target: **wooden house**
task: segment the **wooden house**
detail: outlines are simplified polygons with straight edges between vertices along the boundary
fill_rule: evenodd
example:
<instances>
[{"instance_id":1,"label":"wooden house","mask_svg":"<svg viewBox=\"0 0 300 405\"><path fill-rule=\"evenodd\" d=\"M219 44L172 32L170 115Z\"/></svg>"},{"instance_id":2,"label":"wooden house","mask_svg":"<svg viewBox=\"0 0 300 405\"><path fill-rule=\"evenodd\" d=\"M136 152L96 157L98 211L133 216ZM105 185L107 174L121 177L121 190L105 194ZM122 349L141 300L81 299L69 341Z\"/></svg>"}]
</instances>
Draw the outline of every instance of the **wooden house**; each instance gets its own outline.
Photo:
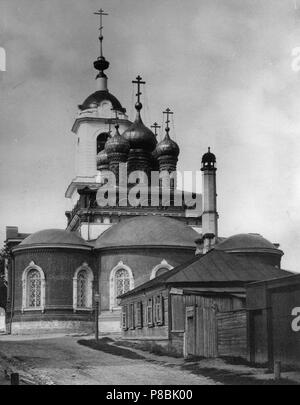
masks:
<instances>
[{"instance_id":1,"label":"wooden house","mask_svg":"<svg viewBox=\"0 0 300 405\"><path fill-rule=\"evenodd\" d=\"M248 331L248 342L249 340L248 352L249 360L258 363L268 363L272 366L274 361L279 361L284 365L300 367L300 274L282 278L253 283L247 286Z\"/></svg>"},{"instance_id":2,"label":"wooden house","mask_svg":"<svg viewBox=\"0 0 300 405\"><path fill-rule=\"evenodd\" d=\"M122 310L122 335L124 339L154 342L172 349L185 356L194 355L208 357L215 357L219 355L234 355L247 356L247 336L245 304L246 292L245 287L247 283L264 279L281 277L291 273L251 257L243 257L214 249L203 255L196 256L187 262L143 284L119 297Z\"/></svg>"}]
</instances>

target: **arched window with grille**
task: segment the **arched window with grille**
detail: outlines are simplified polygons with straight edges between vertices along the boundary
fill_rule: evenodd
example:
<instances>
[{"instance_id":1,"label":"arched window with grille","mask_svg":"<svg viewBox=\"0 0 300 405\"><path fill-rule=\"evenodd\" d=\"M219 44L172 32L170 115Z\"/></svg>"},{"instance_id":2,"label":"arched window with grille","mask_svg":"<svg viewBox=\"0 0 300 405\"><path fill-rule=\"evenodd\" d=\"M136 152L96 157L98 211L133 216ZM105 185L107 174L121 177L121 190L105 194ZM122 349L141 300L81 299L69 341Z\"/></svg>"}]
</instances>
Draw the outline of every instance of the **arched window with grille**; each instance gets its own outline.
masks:
<instances>
[{"instance_id":1,"label":"arched window with grille","mask_svg":"<svg viewBox=\"0 0 300 405\"><path fill-rule=\"evenodd\" d=\"M23 290L22 299L22 311L31 310L44 310L45 304L45 278L43 270L32 261L29 265L24 271L22 277L22 292Z\"/></svg>"},{"instance_id":2,"label":"arched window with grille","mask_svg":"<svg viewBox=\"0 0 300 405\"><path fill-rule=\"evenodd\" d=\"M92 306L93 304L92 300L93 294L93 279L94 281L93 273L87 263L83 263L75 272L73 279L73 307L74 311L79 310L92 310Z\"/></svg>"},{"instance_id":3,"label":"arched window with grille","mask_svg":"<svg viewBox=\"0 0 300 405\"><path fill-rule=\"evenodd\" d=\"M134 288L134 280L133 275L131 269L122 262L119 262L117 266L111 271L110 280L110 310L119 309L118 301L117 297Z\"/></svg>"}]
</instances>

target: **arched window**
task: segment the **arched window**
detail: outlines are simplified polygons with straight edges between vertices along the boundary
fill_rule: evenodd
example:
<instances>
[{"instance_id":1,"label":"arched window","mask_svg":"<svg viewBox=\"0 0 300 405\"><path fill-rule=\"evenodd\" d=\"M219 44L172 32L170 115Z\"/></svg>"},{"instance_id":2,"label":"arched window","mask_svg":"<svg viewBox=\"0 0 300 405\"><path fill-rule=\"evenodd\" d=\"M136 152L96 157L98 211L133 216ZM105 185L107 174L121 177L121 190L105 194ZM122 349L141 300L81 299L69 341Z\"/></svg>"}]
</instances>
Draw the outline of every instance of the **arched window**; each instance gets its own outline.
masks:
<instances>
[{"instance_id":1,"label":"arched window","mask_svg":"<svg viewBox=\"0 0 300 405\"><path fill-rule=\"evenodd\" d=\"M101 133L97 136L96 143L96 150L97 154L104 149L104 147L108 137L108 134L106 133Z\"/></svg>"},{"instance_id":2,"label":"arched window","mask_svg":"<svg viewBox=\"0 0 300 405\"><path fill-rule=\"evenodd\" d=\"M124 262L120 262L111 272L110 279L110 310L119 309L117 297L134 288L134 282L133 275L131 269L127 266L122 263Z\"/></svg>"},{"instance_id":3,"label":"arched window","mask_svg":"<svg viewBox=\"0 0 300 405\"><path fill-rule=\"evenodd\" d=\"M75 272L73 279L73 307L74 311L79 310L92 310L93 282L93 273L87 263L83 263Z\"/></svg>"},{"instance_id":4,"label":"arched window","mask_svg":"<svg viewBox=\"0 0 300 405\"><path fill-rule=\"evenodd\" d=\"M150 279L152 279L164 273L173 269L173 265L172 267L164 258L162 261L162 262L153 268L150 275Z\"/></svg>"},{"instance_id":5,"label":"arched window","mask_svg":"<svg viewBox=\"0 0 300 405\"><path fill-rule=\"evenodd\" d=\"M44 310L45 304L45 278L43 270L38 266L31 262L28 267L24 271L22 277L23 290L22 299L22 311L29 310Z\"/></svg>"},{"instance_id":6,"label":"arched window","mask_svg":"<svg viewBox=\"0 0 300 405\"><path fill-rule=\"evenodd\" d=\"M28 273L27 278L27 307L29 308L34 307L32 308L40 307L41 303L41 277L39 271L35 269L31 269Z\"/></svg>"},{"instance_id":7,"label":"arched window","mask_svg":"<svg viewBox=\"0 0 300 405\"><path fill-rule=\"evenodd\" d=\"M83 307L83 308L87 306L88 280L87 272L86 270L82 270L78 273L77 282L77 307Z\"/></svg>"}]
</instances>

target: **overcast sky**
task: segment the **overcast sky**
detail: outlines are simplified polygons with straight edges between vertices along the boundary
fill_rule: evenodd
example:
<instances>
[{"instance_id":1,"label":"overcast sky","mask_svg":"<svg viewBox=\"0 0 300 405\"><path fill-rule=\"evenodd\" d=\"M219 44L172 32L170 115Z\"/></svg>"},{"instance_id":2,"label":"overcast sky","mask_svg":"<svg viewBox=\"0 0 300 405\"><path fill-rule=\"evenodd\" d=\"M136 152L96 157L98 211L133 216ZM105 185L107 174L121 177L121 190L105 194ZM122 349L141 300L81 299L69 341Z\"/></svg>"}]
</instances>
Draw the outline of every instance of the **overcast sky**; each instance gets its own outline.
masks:
<instances>
[{"instance_id":1,"label":"overcast sky","mask_svg":"<svg viewBox=\"0 0 300 405\"><path fill-rule=\"evenodd\" d=\"M292 69L292 49L300 46L300 19L297 15L299 0L50 0L0 0L0 44L7 52L7 72L0 72L0 184L1 188L0 223L0 238L5 239L5 225L17 225L21 232L31 232L50 227L64 228L66 203L64 193L74 174L74 135L70 131L80 103L95 90L95 72L92 63L98 55L98 19L92 13L101 7L111 15L104 22L104 54L111 64L108 74L110 90L126 108L132 120L133 94L131 80L139 74L146 80L147 101L143 113L145 123L161 122L161 111L168 106L175 112L173 135L181 147L179 170L196 170L200 168L201 157L209 145L217 156L218 170L217 175L219 223L220 236L227 236L242 232L257 232L273 242L278 242L285 253L282 263L284 268L300 272L300 73Z\"/></svg>"}]
</instances>

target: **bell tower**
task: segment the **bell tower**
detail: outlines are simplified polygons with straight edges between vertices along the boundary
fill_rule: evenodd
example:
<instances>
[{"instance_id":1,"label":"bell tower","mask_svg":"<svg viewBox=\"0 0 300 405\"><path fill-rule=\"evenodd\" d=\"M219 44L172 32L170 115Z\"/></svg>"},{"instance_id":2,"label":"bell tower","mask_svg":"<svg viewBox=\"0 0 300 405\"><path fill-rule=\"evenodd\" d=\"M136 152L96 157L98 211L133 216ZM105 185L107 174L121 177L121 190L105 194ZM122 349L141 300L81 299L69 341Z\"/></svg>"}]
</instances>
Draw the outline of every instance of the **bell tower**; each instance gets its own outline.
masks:
<instances>
[{"instance_id":1,"label":"bell tower","mask_svg":"<svg viewBox=\"0 0 300 405\"><path fill-rule=\"evenodd\" d=\"M103 55L103 16L109 15L101 9L93 14L100 16L99 37L100 46L99 55L93 64L98 73L96 77L96 91L86 98L84 102L78 106L79 111L72 128L72 131L75 136L75 177L67 188L66 195L67 198L73 198L77 191L89 187L96 188L100 181L99 161L103 161L102 151L111 131L111 127L118 122L121 133L127 129L131 124L126 114L126 110L115 96L110 93L108 89L108 79L105 72L109 67L109 63Z\"/></svg>"},{"instance_id":2,"label":"bell tower","mask_svg":"<svg viewBox=\"0 0 300 405\"><path fill-rule=\"evenodd\" d=\"M201 170L203 173L203 202L202 225L202 231L204 247L204 252L208 250L213 245L214 245L218 236L218 222L217 203L216 180L216 159L215 155L211 152L209 146L208 152L203 155L202 160L202 165Z\"/></svg>"}]
</instances>

